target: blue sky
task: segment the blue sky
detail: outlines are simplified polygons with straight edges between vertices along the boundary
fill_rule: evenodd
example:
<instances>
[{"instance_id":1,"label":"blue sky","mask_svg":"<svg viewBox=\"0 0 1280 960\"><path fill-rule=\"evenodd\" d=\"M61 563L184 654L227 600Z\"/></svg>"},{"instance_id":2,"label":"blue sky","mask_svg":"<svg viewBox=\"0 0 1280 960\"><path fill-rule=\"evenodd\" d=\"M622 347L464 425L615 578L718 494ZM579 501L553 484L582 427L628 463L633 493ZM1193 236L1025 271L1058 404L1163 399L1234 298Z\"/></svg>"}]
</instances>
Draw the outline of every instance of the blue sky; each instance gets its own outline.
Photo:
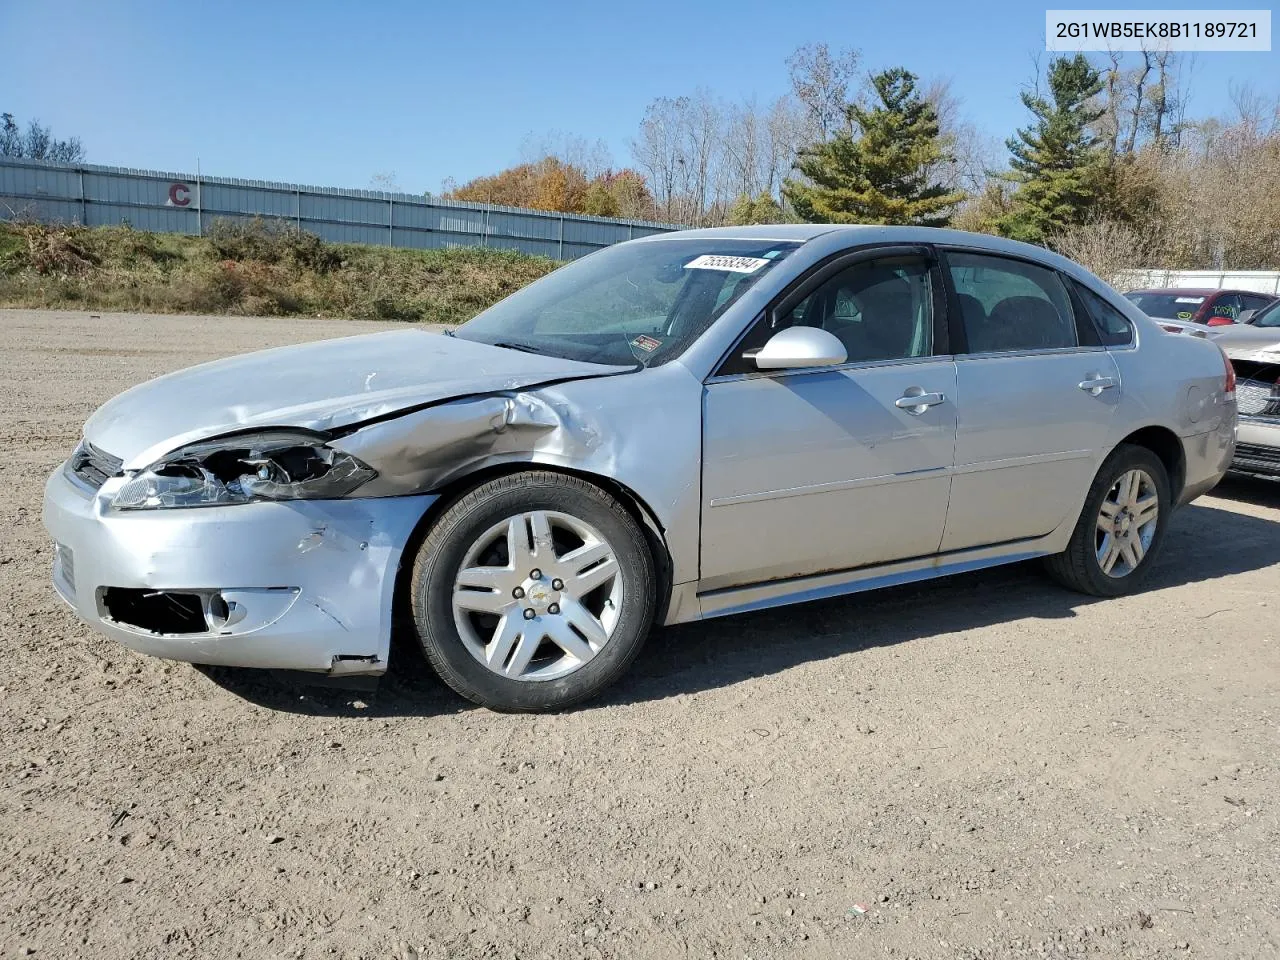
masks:
<instances>
[{"instance_id":1,"label":"blue sky","mask_svg":"<svg viewBox=\"0 0 1280 960\"><path fill-rule=\"evenodd\" d=\"M800 44L819 41L860 48L870 69L902 64L926 78L949 77L969 119L1001 140L1026 119L1016 96L1043 54L1044 6L1011 0L982 4L941 0L867 3L854 0L608 3L454 2L276 2L166 3L125 0L0 0L0 109L44 121L59 134L80 136L93 162L185 172L200 166L209 174L364 188L375 174L393 170L406 191L438 190L445 176L461 182L520 160L522 143L551 131L605 141L617 165L629 162L629 144L649 100L705 87L728 98L768 101L787 89L786 57ZM1280 94L1280 54L1197 54L1192 83L1192 115L1227 112L1230 82L1249 82L1268 95Z\"/></svg>"}]
</instances>

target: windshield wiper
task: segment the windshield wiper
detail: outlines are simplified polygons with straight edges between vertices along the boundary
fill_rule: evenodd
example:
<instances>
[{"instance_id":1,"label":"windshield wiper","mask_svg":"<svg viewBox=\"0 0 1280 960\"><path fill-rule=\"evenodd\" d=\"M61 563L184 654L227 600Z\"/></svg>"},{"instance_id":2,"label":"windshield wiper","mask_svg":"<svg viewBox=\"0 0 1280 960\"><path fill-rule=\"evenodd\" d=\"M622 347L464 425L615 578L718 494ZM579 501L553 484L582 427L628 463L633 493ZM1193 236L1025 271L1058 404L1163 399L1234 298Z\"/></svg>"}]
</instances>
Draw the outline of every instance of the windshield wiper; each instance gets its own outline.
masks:
<instances>
[{"instance_id":1,"label":"windshield wiper","mask_svg":"<svg viewBox=\"0 0 1280 960\"><path fill-rule=\"evenodd\" d=\"M504 341L493 342L492 345L497 347L514 350L527 353L542 355L543 351L537 348L527 344Z\"/></svg>"}]
</instances>

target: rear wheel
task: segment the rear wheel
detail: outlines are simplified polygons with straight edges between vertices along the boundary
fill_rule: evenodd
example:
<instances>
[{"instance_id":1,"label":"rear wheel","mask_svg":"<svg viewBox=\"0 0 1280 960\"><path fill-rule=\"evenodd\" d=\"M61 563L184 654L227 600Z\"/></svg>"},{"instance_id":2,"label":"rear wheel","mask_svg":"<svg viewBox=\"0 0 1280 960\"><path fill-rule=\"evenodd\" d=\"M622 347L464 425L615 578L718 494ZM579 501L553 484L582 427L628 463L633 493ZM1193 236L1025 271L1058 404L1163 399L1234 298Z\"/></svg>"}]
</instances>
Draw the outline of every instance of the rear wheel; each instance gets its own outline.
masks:
<instances>
[{"instance_id":1,"label":"rear wheel","mask_svg":"<svg viewBox=\"0 0 1280 960\"><path fill-rule=\"evenodd\" d=\"M1109 456L1095 478L1067 550L1046 560L1047 571L1057 580L1071 589L1097 596L1115 596L1136 590L1148 574L1161 545L1171 507L1170 487L1167 472L1159 458L1145 447L1123 444Z\"/></svg>"},{"instance_id":2,"label":"rear wheel","mask_svg":"<svg viewBox=\"0 0 1280 960\"><path fill-rule=\"evenodd\" d=\"M512 475L485 483L448 508L421 544L415 563L411 590L416 629L424 652L443 680L460 695L495 710L540 711L565 708L591 697L615 681L637 656L654 615L656 590L653 562L641 526L612 495L577 477L541 471Z\"/></svg>"}]
</instances>

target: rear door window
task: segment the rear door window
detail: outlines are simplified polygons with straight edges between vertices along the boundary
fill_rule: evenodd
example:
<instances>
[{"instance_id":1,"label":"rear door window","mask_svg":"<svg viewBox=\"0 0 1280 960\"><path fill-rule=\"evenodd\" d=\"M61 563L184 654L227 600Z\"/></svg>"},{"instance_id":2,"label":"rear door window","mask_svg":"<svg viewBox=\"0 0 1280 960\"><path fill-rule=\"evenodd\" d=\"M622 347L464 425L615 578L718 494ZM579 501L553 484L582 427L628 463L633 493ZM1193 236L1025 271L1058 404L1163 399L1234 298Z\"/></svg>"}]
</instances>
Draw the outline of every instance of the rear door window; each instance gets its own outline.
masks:
<instances>
[{"instance_id":1,"label":"rear door window","mask_svg":"<svg viewBox=\"0 0 1280 960\"><path fill-rule=\"evenodd\" d=\"M1066 287L1055 271L1022 261L984 254L951 251L947 253L948 266L958 298L961 317L970 353L1021 351L1072 348L1078 345L1074 316Z\"/></svg>"}]
</instances>

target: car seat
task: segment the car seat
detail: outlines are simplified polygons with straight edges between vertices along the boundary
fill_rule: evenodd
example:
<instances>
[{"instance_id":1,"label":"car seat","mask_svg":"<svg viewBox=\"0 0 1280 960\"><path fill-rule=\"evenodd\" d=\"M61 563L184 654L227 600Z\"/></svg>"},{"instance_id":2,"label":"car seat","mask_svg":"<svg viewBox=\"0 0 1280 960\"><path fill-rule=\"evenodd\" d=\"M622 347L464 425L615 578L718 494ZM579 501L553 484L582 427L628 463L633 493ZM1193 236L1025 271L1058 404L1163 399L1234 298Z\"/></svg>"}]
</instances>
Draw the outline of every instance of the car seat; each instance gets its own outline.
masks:
<instances>
[{"instance_id":1,"label":"car seat","mask_svg":"<svg viewBox=\"0 0 1280 960\"><path fill-rule=\"evenodd\" d=\"M1012 296L999 301L991 310L987 321L980 329L978 338L970 334L970 351L975 352L1021 350L1062 347L1073 342L1073 338L1068 336L1063 318L1055 306L1047 299L1031 296Z\"/></svg>"}]
</instances>

